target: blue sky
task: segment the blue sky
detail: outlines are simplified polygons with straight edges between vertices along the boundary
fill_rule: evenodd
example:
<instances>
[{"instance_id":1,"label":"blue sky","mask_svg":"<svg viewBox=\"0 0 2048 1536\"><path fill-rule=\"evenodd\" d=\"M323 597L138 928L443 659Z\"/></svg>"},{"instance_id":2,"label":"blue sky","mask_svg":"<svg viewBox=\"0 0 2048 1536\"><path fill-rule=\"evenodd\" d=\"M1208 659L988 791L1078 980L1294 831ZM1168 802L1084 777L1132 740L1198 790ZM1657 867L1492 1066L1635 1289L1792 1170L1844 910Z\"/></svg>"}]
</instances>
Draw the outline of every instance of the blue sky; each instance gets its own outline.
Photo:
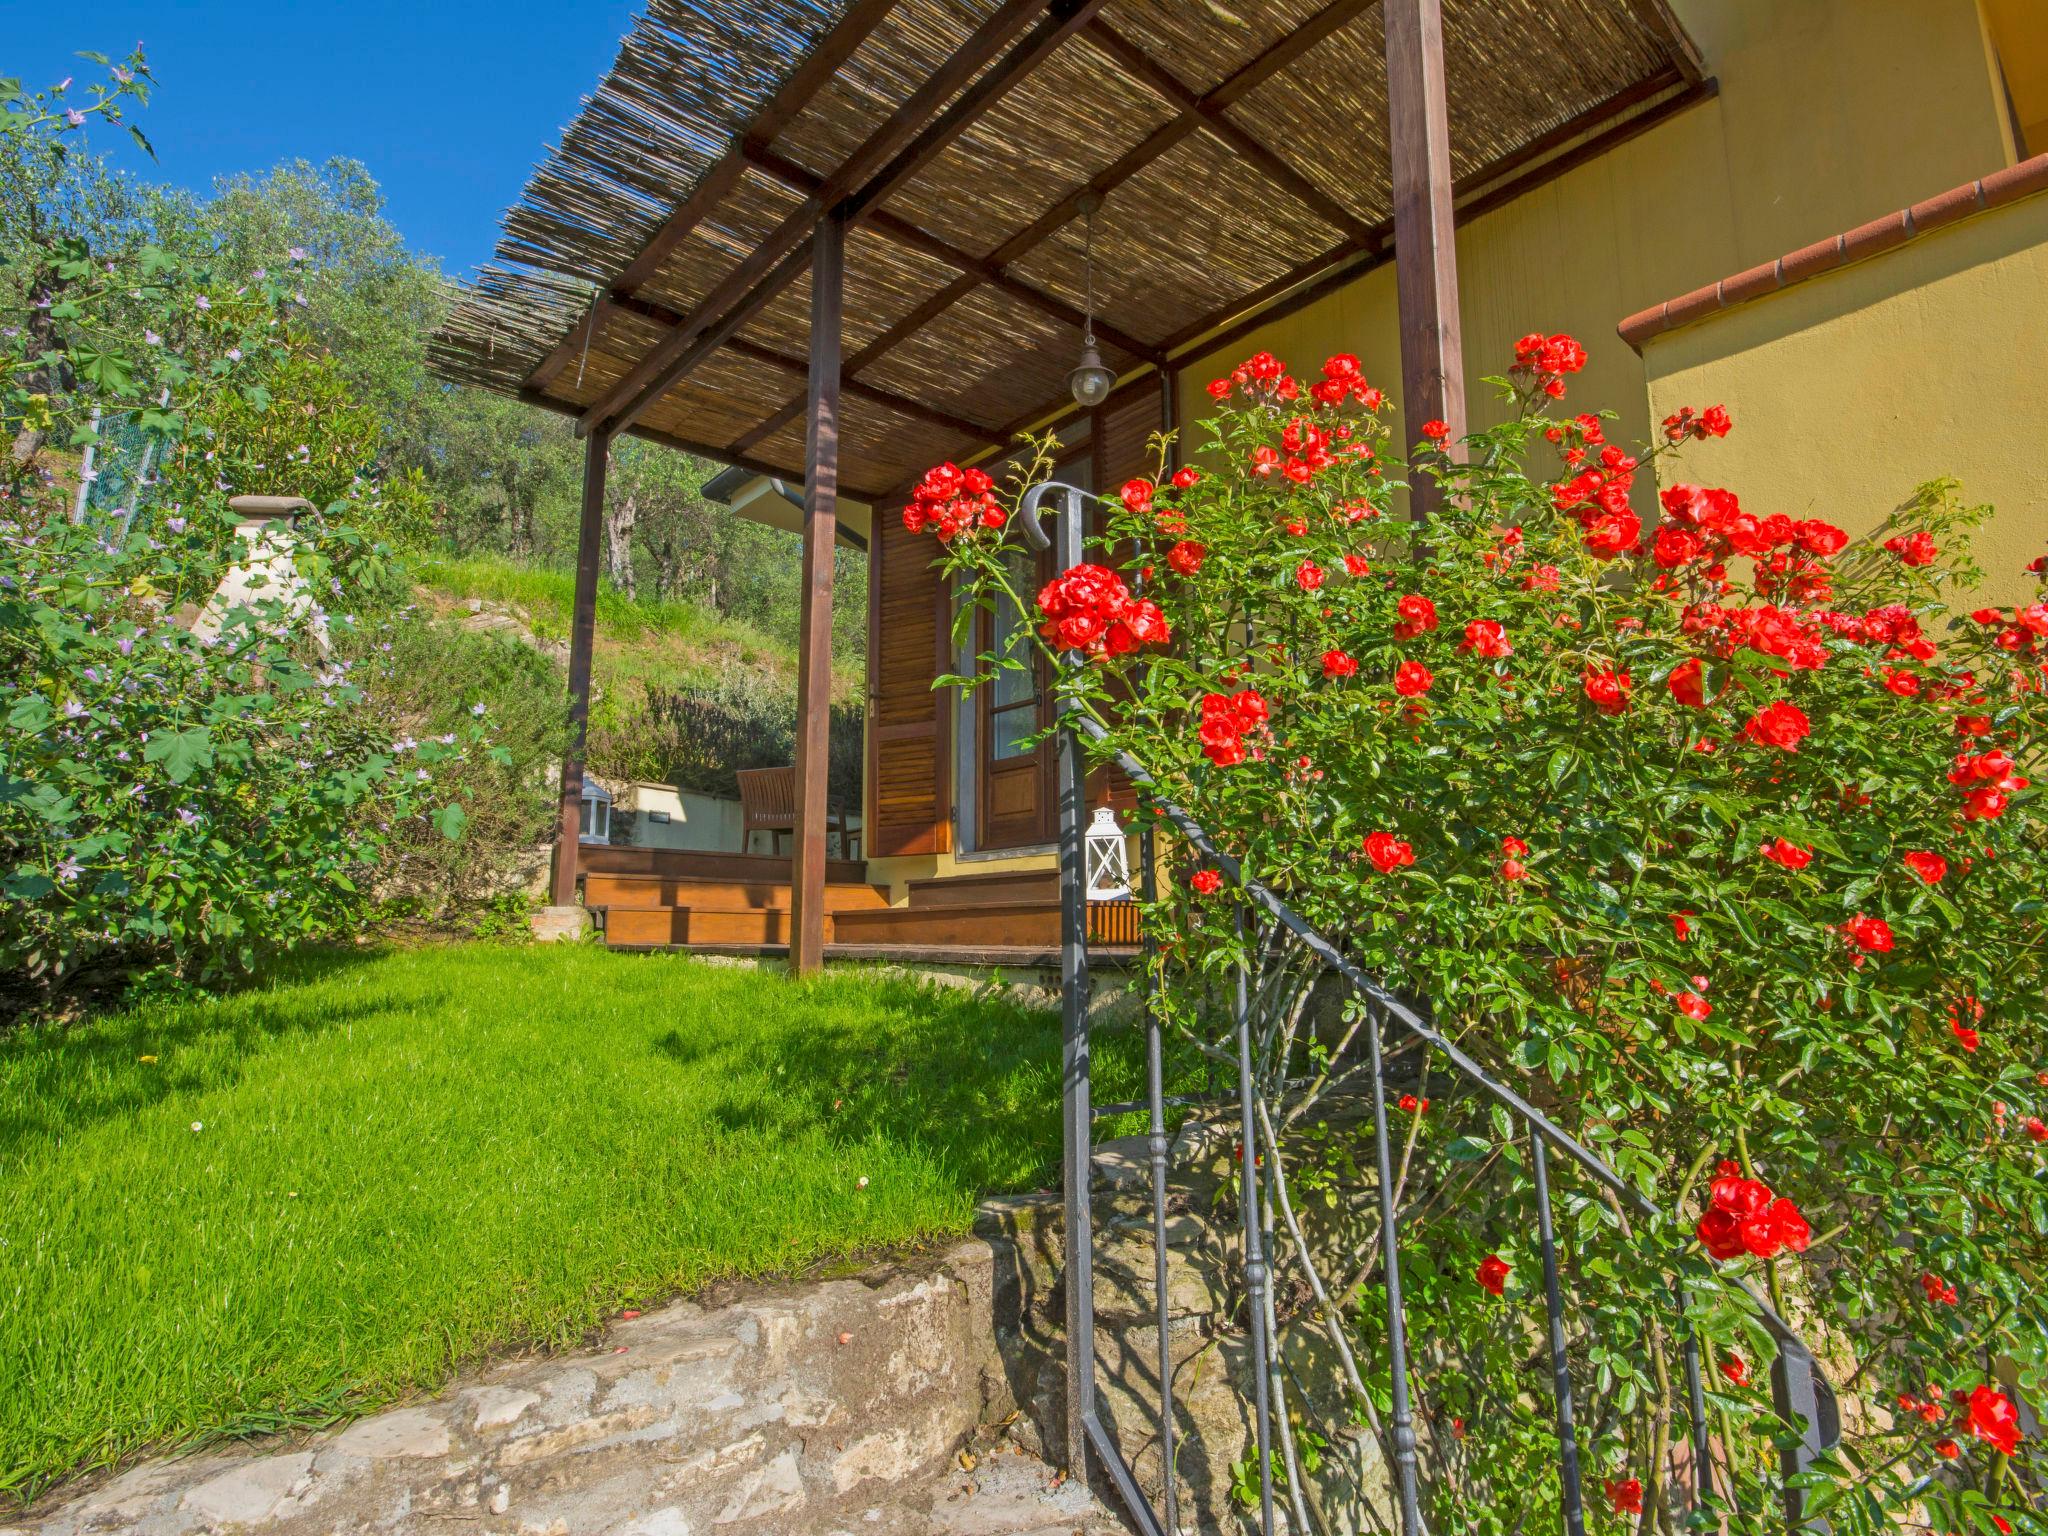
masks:
<instances>
[{"instance_id":1,"label":"blue sky","mask_svg":"<svg viewBox=\"0 0 2048 1536\"><path fill-rule=\"evenodd\" d=\"M154 167L117 129L95 129L95 144L139 174L205 191L216 175L265 169L281 160L349 155L365 162L387 197L387 214L410 243L459 275L489 257L500 214L516 197L528 173L611 62L636 7L613 0L570 0L545 6L519 0L153 0L102 0L90 6L14 5L0 34L0 71L38 89L70 75L89 80L95 67L73 57L82 48L121 57L140 39L158 86L152 104L136 118L158 150Z\"/></svg>"}]
</instances>

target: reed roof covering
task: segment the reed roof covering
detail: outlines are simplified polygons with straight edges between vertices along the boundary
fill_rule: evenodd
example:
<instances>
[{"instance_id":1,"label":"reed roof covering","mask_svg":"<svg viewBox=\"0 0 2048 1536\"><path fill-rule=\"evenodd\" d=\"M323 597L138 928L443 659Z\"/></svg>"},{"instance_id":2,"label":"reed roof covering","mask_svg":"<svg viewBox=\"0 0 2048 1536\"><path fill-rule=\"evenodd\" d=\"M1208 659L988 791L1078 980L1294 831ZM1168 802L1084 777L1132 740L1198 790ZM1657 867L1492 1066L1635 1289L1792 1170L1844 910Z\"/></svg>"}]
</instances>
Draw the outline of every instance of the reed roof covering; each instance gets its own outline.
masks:
<instances>
[{"instance_id":1,"label":"reed roof covering","mask_svg":"<svg viewBox=\"0 0 2048 1536\"><path fill-rule=\"evenodd\" d=\"M1094 191L1097 331L1107 363L1128 378L1172 363L1239 317L1393 254L1381 8L1372 0L655 0L623 40L616 62L507 215L495 262L465 287L432 349L440 373L600 422L626 409L638 433L800 481L810 305L807 232L821 206L846 214L841 483L851 495L880 498L934 461L989 453L1062 407L1084 299L1080 197ZM1702 93L1698 61L1662 0L1443 0L1448 117L1460 208L1484 205Z\"/></svg>"}]
</instances>

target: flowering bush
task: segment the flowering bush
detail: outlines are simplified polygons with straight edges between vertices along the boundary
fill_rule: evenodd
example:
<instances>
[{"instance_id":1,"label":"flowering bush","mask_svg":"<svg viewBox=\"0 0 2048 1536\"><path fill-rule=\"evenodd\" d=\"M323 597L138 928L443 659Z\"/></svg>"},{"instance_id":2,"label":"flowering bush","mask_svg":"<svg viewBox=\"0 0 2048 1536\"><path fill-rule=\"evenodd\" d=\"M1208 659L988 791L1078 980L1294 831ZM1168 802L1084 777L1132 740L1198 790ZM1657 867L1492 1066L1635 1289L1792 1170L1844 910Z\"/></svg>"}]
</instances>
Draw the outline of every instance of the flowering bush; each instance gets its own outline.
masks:
<instances>
[{"instance_id":1,"label":"flowering bush","mask_svg":"<svg viewBox=\"0 0 2048 1536\"><path fill-rule=\"evenodd\" d=\"M1046 588L1047 643L1084 654L1071 694L1232 855L1472 1055L1601 1154L1662 1213L1647 1222L1553 1159L1586 1477L1616 1516L1682 1521L1692 1480L1673 1471L1691 1431L1677 1344L1702 1339L1717 1470L1707 1523L1760 1532L1782 1521L1770 1388L1747 1365L1774 1352L1740 1280L1750 1280L1812 1339L1844 1405L1845 1446L1820 1462L1811 1499L1838 1530L1985 1530L2029 1507L2044 1485L2014 1404L2048 1402L2048 1181L2044 1181L2043 839L2031 789L2048 685L2048 604L1952 613L1977 578L1953 485L1929 485L1864 540L1820 518L1752 507L1669 462L1652 527L1640 519L1652 463L1728 433L1722 408L1678 412L1640 453L1608 441L1604 418L1557 407L1585 354L1569 337L1529 336L1505 379L1510 420L1459 445L1431 422L1409 467L1388 458L1380 395L1344 355L1306 387L1264 353L1217 381L1193 468L1121 488L1091 564ZM1432 1108L1402 1128L1402 1246L1432 1530L1554 1529L1557 1481L1526 1134L1465 1081L1409 1049L1392 1068ZM1260 1079L1286 1132L1268 1177L1371 1201L1356 1117L1324 1114L1360 1048L1357 1012L1320 1030L1301 1023L1315 960L1270 928L1238 940L1226 885L1205 867L1167 881L1146 914L1172 1019L1203 1034L1211 982L1243 958L1259 1001ZM1068 626L1069 582L1109 588L1158 607L1160 646L1120 647ZM1334 1269L1353 1347L1385 1365L1380 1271L1364 1243ZM948 565L986 593L1007 582L1003 527L949 544ZM1442 490L1426 522L1391 518L1402 474Z\"/></svg>"},{"instance_id":2,"label":"flowering bush","mask_svg":"<svg viewBox=\"0 0 2048 1536\"><path fill-rule=\"evenodd\" d=\"M356 687L351 653L365 650L349 607L378 600L393 582L375 533L402 524L416 487L388 497L353 473L368 460L370 423L288 323L297 297L290 272L225 286L202 266L151 247L98 252L69 234L11 249L0 290L0 423L10 447L0 459L0 894L0 977L11 1004L45 997L82 977L155 971L199 977L251 964L260 951L344 930L364 911L380 856L395 831L456 837L467 813L435 780L447 766L491 752L480 718L418 741ZM321 494L331 505L307 522L294 557L307 600L287 605L281 592L227 612L217 637L195 639L190 624L241 550L229 494L278 490ZM61 162L63 136L145 94L147 72L137 54L77 106L67 86L33 96L0 81L0 128L13 158ZM84 455L113 416L129 417L149 444L154 471L146 498L119 511L91 505Z\"/></svg>"}]
</instances>

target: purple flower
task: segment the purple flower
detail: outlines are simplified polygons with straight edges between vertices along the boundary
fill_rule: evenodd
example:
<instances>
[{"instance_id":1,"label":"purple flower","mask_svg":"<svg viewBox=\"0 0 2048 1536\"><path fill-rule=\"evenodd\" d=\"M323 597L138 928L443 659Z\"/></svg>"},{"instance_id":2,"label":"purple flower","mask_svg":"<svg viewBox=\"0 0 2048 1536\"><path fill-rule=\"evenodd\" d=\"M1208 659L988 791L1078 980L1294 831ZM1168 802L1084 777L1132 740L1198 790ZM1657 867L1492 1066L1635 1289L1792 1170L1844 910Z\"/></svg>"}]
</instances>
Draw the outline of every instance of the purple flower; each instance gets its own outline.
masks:
<instances>
[{"instance_id":1,"label":"purple flower","mask_svg":"<svg viewBox=\"0 0 2048 1536\"><path fill-rule=\"evenodd\" d=\"M118 639L117 646L123 656L131 656L134 646L134 636L125 636Z\"/></svg>"},{"instance_id":2,"label":"purple flower","mask_svg":"<svg viewBox=\"0 0 2048 1536\"><path fill-rule=\"evenodd\" d=\"M212 307L210 299L206 294L200 294L195 301L196 308L201 311L209 311Z\"/></svg>"},{"instance_id":3,"label":"purple flower","mask_svg":"<svg viewBox=\"0 0 2048 1536\"><path fill-rule=\"evenodd\" d=\"M82 872L82 868L75 859L67 857L57 866L56 874L59 881L68 883L77 879Z\"/></svg>"},{"instance_id":4,"label":"purple flower","mask_svg":"<svg viewBox=\"0 0 2048 1536\"><path fill-rule=\"evenodd\" d=\"M73 108L66 110L65 117L67 125L74 128L83 126L86 120L83 112Z\"/></svg>"},{"instance_id":5,"label":"purple flower","mask_svg":"<svg viewBox=\"0 0 2048 1536\"><path fill-rule=\"evenodd\" d=\"M85 716L88 712L85 706L76 699L66 701L64 712L67 718L75 719Z\"/></svg>"},{"instance_id":6,"label":"purple flower","mask_svg":"<svg viewBox=\"0 0 2048 1536\"><path fill-rule=\"evenodd\" d=\"M200 818L187 808L180 807L175 814L182 823L188 826L196 825Z\"/></svg>"},{"instance_id":7,"label":"purple flower","mask_svg":"<svg viewBox=\"0 0 2048 1536\"><path fill-rule=\"evenodd\" d=\"M295 263L302 263L308 259L308 252L302 247L293 246L288 251L288 259Z\"/></svg>"},{"instance_id":8,"label":"purple flower","mask_svg":"<svg viewBox=\"0 0 2048 1536\"><path fill-rule=\"evenodd\" d=\"M185 532L187 525L187 520L181 516L174 516L167 519L165 525L168 531L175 535Z\"/></svg>"},{"instance_id":9,"label":"purple flower","mask_svg":"<svg viewBox=\"0 0 2048 1536\"><path fill-rule=\"evenodd\" d=\"M151 329L145 328L144 337L146 345L157 346L161 344L163 338Z\"/></svg>"}]
</instances>

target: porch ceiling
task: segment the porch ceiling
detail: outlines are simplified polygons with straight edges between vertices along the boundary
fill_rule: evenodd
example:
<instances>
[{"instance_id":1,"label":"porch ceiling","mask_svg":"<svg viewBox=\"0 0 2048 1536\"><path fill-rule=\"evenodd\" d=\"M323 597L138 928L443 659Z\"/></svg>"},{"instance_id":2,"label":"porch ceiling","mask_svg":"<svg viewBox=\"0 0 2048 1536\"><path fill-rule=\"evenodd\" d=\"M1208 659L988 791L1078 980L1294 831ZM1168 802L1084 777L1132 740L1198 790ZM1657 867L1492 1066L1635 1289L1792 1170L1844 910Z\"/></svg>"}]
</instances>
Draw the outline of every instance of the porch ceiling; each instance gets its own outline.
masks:
<instances>
[{"instance_id":1,"label":"porch ceiling","mask_svg":"<svg viewBox=\"0 0 2048 1536\"><path fill-rule=\"evenodd\" d=\"M1083 299L1081 196L1101 195L1096 222L1097 333L1107 362L1128 380L1186 355L1233 321L1393 253L1385 76L1378 0L762 0L652 0L606 77L507 215L496 264L467 286L433 346L441 374L604 423L802 483L809 233L821 208L847 215L841 481L848 494L882 501L931 462L983 455L1062 411ZM1695 53L1662 0L1443 0L1448 117L1460 209L1486 206L1705 89Z\"/></svg>"}]
</instances>

